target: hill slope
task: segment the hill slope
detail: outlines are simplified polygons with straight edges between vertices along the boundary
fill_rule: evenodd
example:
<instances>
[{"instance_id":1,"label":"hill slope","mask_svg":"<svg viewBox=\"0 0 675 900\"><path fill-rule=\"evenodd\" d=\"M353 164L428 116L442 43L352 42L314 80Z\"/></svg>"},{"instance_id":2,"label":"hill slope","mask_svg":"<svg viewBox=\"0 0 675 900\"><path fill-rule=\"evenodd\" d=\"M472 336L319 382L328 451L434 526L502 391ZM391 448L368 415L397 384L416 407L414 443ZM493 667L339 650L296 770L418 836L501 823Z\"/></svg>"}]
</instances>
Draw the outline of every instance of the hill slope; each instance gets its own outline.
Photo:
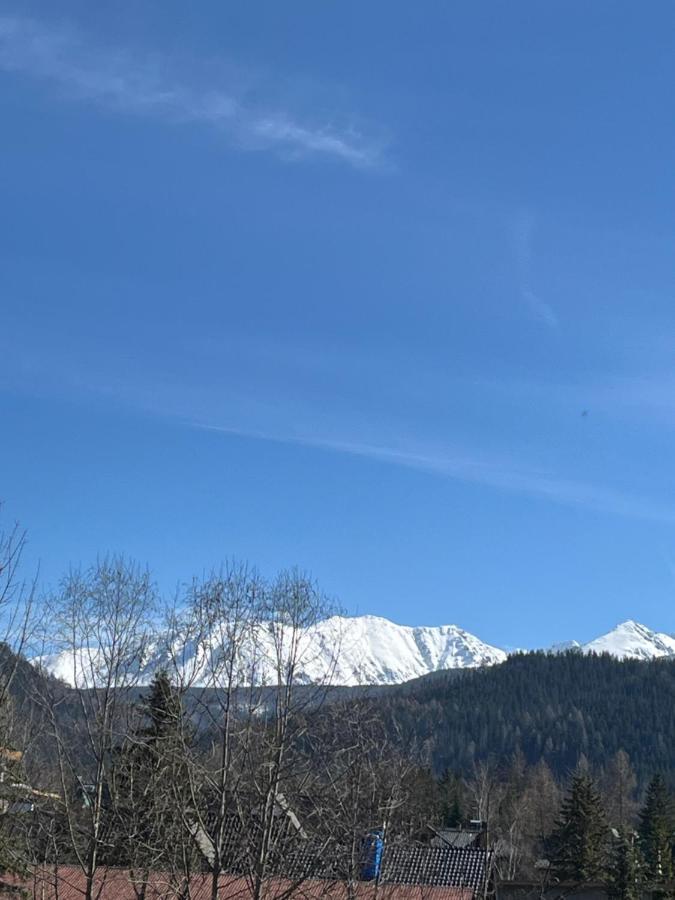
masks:
<instances>
[{"instance_id":1,"label":"hill slope","mask_svg":"<svg viewBox=\"0 0 675 900\"><path fill-rule=\"evenodd\" d=\"M417 747L422 759L440 773L446 768L469 772L475 762L492 757L504 763L519 749L531 764L543 758L559 776L569 773L583 754L593 766L602 767L619 748L628 751L640 778L646 779L656 770L675 771L675 660L664 659L645 662L571 652L562 654L531 653L513 656L500 666L488 669L468 671L453 679L439 675L422 679L415 684L389 689L380 703L394 738L410 748Z\"/></svg>"}]
</instances>

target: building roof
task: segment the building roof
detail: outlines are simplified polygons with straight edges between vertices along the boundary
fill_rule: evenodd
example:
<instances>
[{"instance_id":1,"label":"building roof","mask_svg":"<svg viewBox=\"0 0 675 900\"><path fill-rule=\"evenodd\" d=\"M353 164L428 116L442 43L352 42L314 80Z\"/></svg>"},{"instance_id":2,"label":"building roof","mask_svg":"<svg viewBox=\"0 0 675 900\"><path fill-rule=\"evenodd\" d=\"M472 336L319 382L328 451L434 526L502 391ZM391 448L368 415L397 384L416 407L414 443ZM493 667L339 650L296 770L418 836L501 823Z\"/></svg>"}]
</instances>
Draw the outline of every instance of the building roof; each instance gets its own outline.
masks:
<instances>
[{"instance_id":1,"label":"building roof","mask_svg":"<svg viewBox=\"0 0 675 900\"><path fill-rule=\"evenodd\" d=\"M492 854L477 846L457 846L440 839L439 845L385 843L378 883L393 885L418 885L429 887L468 888L474 895L482 892L492 864ZM301 880L314 879L323 882L342 883L361 875L364 860L353 859L354 849L336 844L328 846L309 840L296 817L285 802L280 807L270 851L268 870L278 878ZM250 848L250 834L238 816L232 816L227 823L224 855L230 875L244 876L251 871ZM194 835L200 850L210 865L215 855L210 840L201 827L195 824ZM466 835L474 842L485 832L466 830L455 834ZM255 827L255 816L248 825Z\"/></svg>"},{"instance_id":2,"label":"building roof","mask_svg":"<svg viewBox=\"0 0 675 900\"><path fill-rule=\"evenodd\" d=\"M469 889L426 885L400 884L381 884L376 886L374 882L359 882L349 886L344 882L315 879L293 882L287 879L271 878L265 883L264 900L285 900L292 897L296 900L383 900L472 900L473 892ZM82 900L85 887L85 877L78 867L62 866L55 872L51 870L36 874L32 880L14 880L13 884L24 888L29 896L41 900ZM94 892L99 900L137 900L139 884L135 886L128 870L100 868L97 872ZM225 875L220 878L218 900L250 900L252 893L250 880L239 876ZM173 886L167 875L156 872L150 875L145 895L146 900L178 900L178 885ZM201 874L190 878L190 900L210 900L211 883L210 876Z\"/></svg>"},{"instance_id":3,"label":"building roof","mask_svg":"<svg viewBox=\"0 0 675 900\"><path fill-rule=\"evenodd\" d=\"M493 856L481 849L444 846L436 847L417 844L390 844L385 842L378 884L399 885L416 885L455 888L467 888L474 894L482 892L485 880L486 862L489 870ZM286 847L276 872L288 878L312 878L335 881L344 880L353 870L353 864L348 853L342 854L338 846L322 851L305 843L295 847ZM362 864L357 863L357 872Z\"/></svg>"},{"instance_id":4,"label":"building roof","mask_svg":"<svg viewBox=\"0 0 675 900\"><path fill-rule=\"evenodd\" d=\"M436 847L445 846L450 846L456 848L474 847L479 846L486 832L473 829L451 828L431 828L430 826L429 831L433 834L429 844Z\"/></svg>"},{"instance_id":5,"label":"building roof","mask_svg":"<svg viewBox=\"0 0 675 900\"><path fill-rule=\"evenodd\" d=\"M485 881L486 865L491 863L491 856L483 850L469 848L385 845L380 879L381 883L414 884L432 886L448 886L469 888L474 892L481 890Z\"/></svg>"}]
</instances>

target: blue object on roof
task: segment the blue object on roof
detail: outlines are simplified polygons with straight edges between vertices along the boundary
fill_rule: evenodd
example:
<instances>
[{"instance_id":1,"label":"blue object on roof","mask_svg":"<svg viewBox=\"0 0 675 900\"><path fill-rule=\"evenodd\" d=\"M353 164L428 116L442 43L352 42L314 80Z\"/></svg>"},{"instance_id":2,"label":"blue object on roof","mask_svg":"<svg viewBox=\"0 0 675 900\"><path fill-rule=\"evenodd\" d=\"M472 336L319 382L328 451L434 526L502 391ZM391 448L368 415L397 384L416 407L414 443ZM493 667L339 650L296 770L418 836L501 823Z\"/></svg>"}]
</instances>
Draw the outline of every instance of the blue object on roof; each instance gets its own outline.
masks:
<instances>
[{"instance_id":1,"label":"blue object on roof","mask_svg":"<svg viewBox=\"0 0 675 900\"><path fill-rule=\"evenodd\" d=\"M381 865L384 846L384 832L380 829L375 829L368 833L364 840L363 864L361 874L362 880L367 881L377 880L379 876Z\"/></svg>"}]
</instances>

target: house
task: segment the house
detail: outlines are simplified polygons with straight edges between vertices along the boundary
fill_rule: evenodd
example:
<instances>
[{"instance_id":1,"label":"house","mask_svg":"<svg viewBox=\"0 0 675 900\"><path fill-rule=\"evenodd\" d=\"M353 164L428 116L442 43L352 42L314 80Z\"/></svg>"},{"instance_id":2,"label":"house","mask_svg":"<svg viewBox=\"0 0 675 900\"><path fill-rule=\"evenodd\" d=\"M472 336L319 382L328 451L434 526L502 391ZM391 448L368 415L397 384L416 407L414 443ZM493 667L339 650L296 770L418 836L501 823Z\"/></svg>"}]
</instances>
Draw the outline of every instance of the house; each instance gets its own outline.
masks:
<instances>
[{"instance_id":1,"label":"house","mask_svg":"<svg viewBox=\"0 0 675 900\"><path fill-rule=\"evenodd\" d=\"M486 849L483 828L474 828L461 832L472 839L453 844L441 839L438 845L419 843L398 843L385 840L383 831L376 829L364 835L361 846L344 845L338 840L321 841L317 836L309 836L282 794L277 795L274 811L274 821L267 851L267 873L275 878L300 883L316 882L325 885L348 884L352 890L358 885L370 883L382 888L406 887L459 889L467 900L484 897L491 880L494 854ZM227 870L230 876L246 877L254 868L259 823L258 806L251 804L248 815L242 817L234 812L227 822L223 859L227 860ZM203 822L195 820L191 829L196 844L208 866L213 865L215 850Z\"/></svg>"},{"instance_id":2,"label":"house","mask_svg":"<svg viewBox=\"0 0 675 900\"><path fill-rule=\"evenodd\" d=\"M310 841L292 812L283 802L277 810L277 820L285 837L291 832L294 840L281 842L280 852L272 854L269 877L264 880L263 900L406 900L479 900L484 896L491 871L491 855L482 849L388 843L384 842L382 832L375 831L367 835L354 871L344 867L339 847L319 848ZM182 900L210 900L212 884L209 873L194 874L186 883L161 872L152 872L139 883L127 869L101 867L96 873L94 891L97 900ZM82 900L87 881L80 867L60 866L36 871L30 879L4 879L5 885L23 891L25 896L40 900ZM253 900L251 870L242 854L242 833L234 828L231 845L240 855L231 857L230 871L219 878L219 900ZM194 834L207 862L212 850L207 834ZM380 843L373 854L373 840Z\"/></svg>"}]
</instances>

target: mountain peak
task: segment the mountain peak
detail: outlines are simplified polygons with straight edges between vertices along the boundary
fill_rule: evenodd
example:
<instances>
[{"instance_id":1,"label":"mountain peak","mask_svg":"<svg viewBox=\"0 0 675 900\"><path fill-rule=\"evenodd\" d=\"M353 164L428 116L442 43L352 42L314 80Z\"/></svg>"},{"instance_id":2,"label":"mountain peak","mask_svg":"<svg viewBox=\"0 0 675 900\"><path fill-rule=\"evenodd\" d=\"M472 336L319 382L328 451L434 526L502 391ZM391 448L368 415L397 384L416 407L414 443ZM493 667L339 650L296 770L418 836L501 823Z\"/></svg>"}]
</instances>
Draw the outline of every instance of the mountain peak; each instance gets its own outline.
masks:
<instances>
[{"instance_id":1,"label":"mountain peak","mask_svg":"<svg viewBox=\"0 0 675 900\"><path fill-rule=\"evenodd\" d=\"M633 630L642 633L653 633L651 629L633 619L627 619L617 624L614 630L624 629L625 630Z\"/></svg>"},{"instance_id":2,"label":"mountain peak","mask_svg":"<svg viewBox=\"0 0 675 900\"><path fill-rule=\"evenodd\" d=\"M618 624L615 628L603 635L583 645L582 649L586 652L608 653L620 659L634 658L639 659L651 659L669 656L675 656L675 639L670 635L653 631L646 626L634 620L630 619Z\"/></svg>"}]
</instances>

